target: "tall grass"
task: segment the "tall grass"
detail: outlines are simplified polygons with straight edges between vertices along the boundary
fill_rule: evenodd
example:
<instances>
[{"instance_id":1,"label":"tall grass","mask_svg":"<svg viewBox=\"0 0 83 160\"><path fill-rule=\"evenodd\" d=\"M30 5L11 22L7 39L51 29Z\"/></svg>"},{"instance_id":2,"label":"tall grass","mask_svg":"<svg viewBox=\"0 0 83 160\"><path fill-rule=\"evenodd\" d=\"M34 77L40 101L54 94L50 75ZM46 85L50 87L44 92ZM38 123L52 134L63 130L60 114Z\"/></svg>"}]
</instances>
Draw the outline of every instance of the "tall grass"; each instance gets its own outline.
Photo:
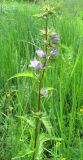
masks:
<instances>
[{"instance_id":1,"label":"tall grass","mask_svg":"<svg viewBox=\"0 0 83 160\"><path fill-rule=\"evenodd\" d=\"M0 160L21 159L26 160L31 159L33 142L34 120L32 116L32 111L35 111L37 103L37 82L30 79L24 78L13 80L5 86L8 78L17 73L29 70L28 66L30 59L34 58L35 50L40 47L42 42L39 42L40 37L39 36L38 30L43 27L44 23L39 19L38 21L33 15L39 12L40 6L36 5L12 3L10 4L0 4L0 69L0 129L0 137L1 141L0 150ZM53 68L49 67L46 71L46 75L45 81L43 85L49 87L54 87L54 91L50 93L46 100L42 98L41 106L42 104L42 111L44 111L47 116L46 120L44 116L42 120L43 122L41 132L45 132L45 131L53 136L54 135L63 139L62 142L47 141L45 144L45 135L39 136L39 149L38 156L39 160L42 159L62 160L63 158L67 159L76 160L82 160L83 158L82 148L83 144L82 138L83 134L82 129L82 113L80 109L82 109L83 101L82 95L83 91L83 55L82 57L83 49L83 23L80 10L77 11L76 15L68 10L66 10L66 6L64 6L64 12L60 12L49 20L49 25L57 31L60 36L61 40L60 53L53 65ZM44 143L44 146L41 145Z\"/></svg>"}]
</instances>

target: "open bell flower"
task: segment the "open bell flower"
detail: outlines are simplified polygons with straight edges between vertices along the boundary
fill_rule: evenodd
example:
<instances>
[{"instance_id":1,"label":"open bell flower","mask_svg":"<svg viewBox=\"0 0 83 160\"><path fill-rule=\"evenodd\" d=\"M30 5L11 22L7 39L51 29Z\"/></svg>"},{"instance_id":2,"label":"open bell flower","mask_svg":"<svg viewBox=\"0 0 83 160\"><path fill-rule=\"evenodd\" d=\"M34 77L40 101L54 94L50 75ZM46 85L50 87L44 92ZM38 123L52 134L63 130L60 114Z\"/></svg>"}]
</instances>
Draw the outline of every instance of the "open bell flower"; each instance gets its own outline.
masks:
<instances>
[{"instance_id":1,"label":"open bell flower","mask_svg":"<svg viewBox=\"0 0 83 160\"><path fill-rule=\"evenodd\" d=\"M39 70L40 68L40 62L35 58L31 61L30 62L29 67L33 67L35 70Z\"/></svg>"},{"instance_id":2,"label":"open bell flower","mask_svg":"<svg viewBox=\"0 0 83 160\"><path fill-rule=\"evenodd\" d=\"M46 57L46 53L39 49L39 50L36 51L37 55L40 57L45 58Z\"/></svg>"},{"instance_id":3,"label":"open bell flower","mask_svg":"<svg viewBox=\"0 0 83 160\"><path fill-rule=\"evenodd\" d=\"M58 50L56 49L54 49L54 50L50 52L50 55L54 56L58 54Z\"/></svg>"}]
</instances>

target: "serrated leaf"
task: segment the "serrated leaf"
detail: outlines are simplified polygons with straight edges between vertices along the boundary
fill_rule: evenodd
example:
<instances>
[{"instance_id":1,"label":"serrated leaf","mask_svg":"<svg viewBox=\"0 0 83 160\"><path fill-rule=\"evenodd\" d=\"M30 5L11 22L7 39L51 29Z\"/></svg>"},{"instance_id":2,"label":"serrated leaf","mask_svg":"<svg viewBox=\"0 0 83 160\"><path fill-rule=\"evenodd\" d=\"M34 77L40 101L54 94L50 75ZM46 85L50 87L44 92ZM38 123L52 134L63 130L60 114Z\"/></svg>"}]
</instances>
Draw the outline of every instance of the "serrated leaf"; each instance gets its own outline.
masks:
<instances>
[{"instance_id":1,"label":"serrated leaf","mask_svg":"<svg viewBox=\"0 0 83 160\"><path fill-rule=\"evenodd\" d=\"M32 155L33 153L34 152L30 150L25 153L21 155L19 155L10 159L14 160L18 160L22 158L23 158L28 155Z\"/></svg>"},{"instance_id":2,"label":"serrated leaf","mask_svg":"<svg viewBox=\"0 0 83 160\"><path fill-rule=\"evenodd\" d=\"M44 147L43 145L45 144L43 143L49 140L48 134L42 133L43 134L39 135L38 141L37 152L37 158L38 160L42 160L42 155Z\"/></svg>"},{"instance_id":3,"label":"serrated leaf","mask_svg":"<svg viewBox=\"0 0 83 160\"><path fill-rule=\"evenodd\" d=\"M37 152L36 151L37 155L37 159L40 160L42 160L42 155L44 147L45 146L43 146L45 142L52 140L58 142L56 141L61 142L63 140L60 138L54 137L49 135L45 133L41 133L43 134L39 135L38 141Z\"/></svg>"},{"instance_id":4,"label":"serrated leaf","mask_svg":"<svg viewBox=\"0 0 83 160\"><path fill-rule=\"evenodd\" d=\"M45 113L41 118L41 120L49 134L51 135L52 130L52 126L48 117Z\"/></svg>"},{"instance_id":5,"label":"serrated leaf","mask_svg":"<svg viewBox=\"0 0 83 160\"><path fill-rule=\"evenodd\" d=\"M15 116L19 118L20 118L20 119L25 121L30 127L34 127L34 121L33 117L20 116Z\"/></svg>"}]
</instances>

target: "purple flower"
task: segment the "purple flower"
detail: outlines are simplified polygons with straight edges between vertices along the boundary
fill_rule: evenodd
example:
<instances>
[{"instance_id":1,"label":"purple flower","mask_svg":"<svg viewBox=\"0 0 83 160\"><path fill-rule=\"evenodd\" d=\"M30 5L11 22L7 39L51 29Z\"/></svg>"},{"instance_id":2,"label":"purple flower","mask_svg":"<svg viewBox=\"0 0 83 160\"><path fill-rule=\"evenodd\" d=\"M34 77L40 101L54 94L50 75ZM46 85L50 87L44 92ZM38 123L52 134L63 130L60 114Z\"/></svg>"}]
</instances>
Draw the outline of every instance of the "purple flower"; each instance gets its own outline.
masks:
<instances>
[{"instance_id":1,"label":"purple flower","mask_svg":"<svg viewBox=\"0 0 83 160\"><path fill-rule=\"evenodd\" d=\"M35 58L31 61L30 62L29 67L33 67L34 69L39 70L40 68L40 62Z\"/></svg>"},{"instance_id":2,"label":"purple flower","mask_svg":"<svg viewBox=\"0 0 83 160\"><path fill-rule=\"evenodd\" d=\"M46 62L43 62L42 64L42 68L44 68L46 66Z\"/></svg>"},{"instance_id":3,"label":"purple flower","mask_svg":"<svg viewBox=\"0 0 83 160\"><path fill-rule=\"evenodd\" d=\"M58 50L56 49L55 49L49 53L53 56L54 56L58 54Z\"/></svg>"},{"instance_id":4,"label":"purple flower","mask_svg":"<svg viewBox=\"0 0 83 160\"><path fill-rule=\"evenodd\" d=\"M46 56L46 53L39 49L39 50L36 51L37 55L43 58L47 57Z\"/></svg>"},{"instance_id":5,"label":"purple flower","mask_svg":"<svg viewBox=\"0 0 83 160\"><path fill-rule=\"evenodd\" d=\"M58 41L59 40L59 36L55 34L52 38L54 42L55 41Z\"/></svg>"}]
</instances>

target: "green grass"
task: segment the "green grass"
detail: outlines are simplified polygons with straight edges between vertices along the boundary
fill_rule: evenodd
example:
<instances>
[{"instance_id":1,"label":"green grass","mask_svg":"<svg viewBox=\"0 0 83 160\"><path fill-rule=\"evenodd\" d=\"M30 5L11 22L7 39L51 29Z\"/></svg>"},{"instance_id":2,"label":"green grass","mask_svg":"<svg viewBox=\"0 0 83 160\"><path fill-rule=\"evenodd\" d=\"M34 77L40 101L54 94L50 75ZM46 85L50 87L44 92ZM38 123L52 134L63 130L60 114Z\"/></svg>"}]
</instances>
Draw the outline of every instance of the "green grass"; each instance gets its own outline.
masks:
<instances>
[{"instance_id":1,"label":"green grass","mask_svg":"<svg viewBox=\"0 0 83 160\"><path fill-rule=\"evenodd\" d=\"M33 150L34 123L35 118L33 116L32 111L36 112L35 111L37 107L37 83L35 80L28 78L22 78L14 79L7 83L8 78L19 72L23 72L30 71L28 67L29 61L34 57L36 49L41 46L39 34L39 29L43 28L44 24L42 21L36 18L32 15L39 12L40 6L34 4L12 3L8 4L3 2L0 6L0 160L11 160L15 159L19 160L27 160L31 159ZM43 86L50 87L54 88L53 92L50 92L49 96L41 101L42 111L46 113L41 119L42 126L41 130L41 134L39 135L38 148L38 160L63 160L64 157L67 160L83 160L83 126L83 112L79 112L83 105L83 96L82 98L83 90L83 37L83 22L82 18L83 14L81 7L80 8L81 1L77 4L73 3L65 3L60 11L57 15L52 17L49 21L49 26L55 29L60 36L61 46L59 50L60 54L53 63L53 68L47 68L45 80ZM62 139L62 141L58 140L57 141L51 138L53 137ZM76 10L71 9L75 8Z\"/></svg>"}]
</instances>

